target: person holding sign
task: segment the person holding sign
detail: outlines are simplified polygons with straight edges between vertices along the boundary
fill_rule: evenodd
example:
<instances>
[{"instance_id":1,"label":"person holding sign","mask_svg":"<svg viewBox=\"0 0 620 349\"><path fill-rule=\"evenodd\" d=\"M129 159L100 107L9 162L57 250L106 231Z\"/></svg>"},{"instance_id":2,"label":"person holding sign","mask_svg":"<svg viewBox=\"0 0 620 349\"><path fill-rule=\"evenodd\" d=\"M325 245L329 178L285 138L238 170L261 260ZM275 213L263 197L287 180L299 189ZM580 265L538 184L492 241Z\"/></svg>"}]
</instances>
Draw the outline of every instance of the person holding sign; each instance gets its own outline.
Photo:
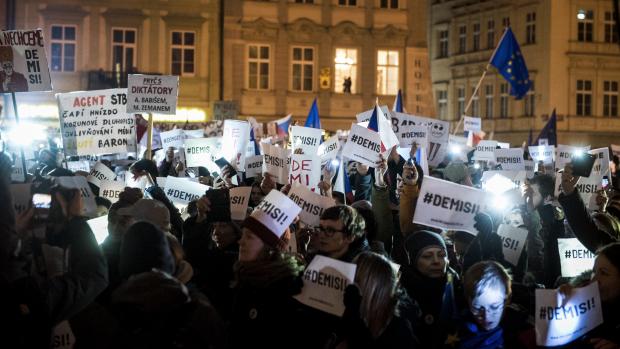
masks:
<instances>
[{"instance_id":1,"label":"person holding sign","mask_svg":"<svg viewBox=\"0 0 620 349\"><path fill-rule=\"evenodd\" d=\"M337 205L324 210L320 220L320 225L315 230L315 234L311 237L316 241L310 242L318 247L318 254L349 263L360 253L369 249L368 242L364 234L365 224L363 217L352 207L343 205Z\"/></svg>"}]
</instances>

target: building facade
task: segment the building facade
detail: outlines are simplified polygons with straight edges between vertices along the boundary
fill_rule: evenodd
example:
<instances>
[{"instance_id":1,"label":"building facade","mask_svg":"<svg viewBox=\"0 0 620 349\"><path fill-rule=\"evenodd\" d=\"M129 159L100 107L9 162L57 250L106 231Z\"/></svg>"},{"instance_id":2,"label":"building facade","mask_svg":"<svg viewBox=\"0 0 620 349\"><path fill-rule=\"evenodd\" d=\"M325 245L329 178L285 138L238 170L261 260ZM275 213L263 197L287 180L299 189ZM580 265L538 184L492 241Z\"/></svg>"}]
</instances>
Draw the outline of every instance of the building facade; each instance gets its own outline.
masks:
<instances>
[{"instance_id":1,"label":"building facade","mask_svg":"<svg viewBox=\"0 0 620 349\"><path fill-rule=\"evenodd\" d=\"M180 122L191 121L203 121L210 116L213 101L219 100L219 0L177 0L173 1L157 0L150 1L130 0L21 0L16 2L15 25L17 29L41 28L44 32L47 55L54 91L47 93L26 93L18 94L20 117L26 119L30 117L57 118L58 112L53 93L121 87L126 87L126 73L147 73L180 76L180 84L177 116L156 115L155 119Z\"/></svg>"},{"instance_id":2,"label":"building facade","mask_svg":"<svg viewBox=\"0 0 620 349\"><path fill-rule=\"evenodd\" d=\"M297 121L303 122L314 98L318 98L318 106L323 128L330 130L349 129L357 113L372 108L377 98L383 104L391 105L399 88L404 92L405 106L409 112L428 115L433 112L428 60L426 27L427 1L411 0L275 0L268 1L246 0L226 0L225 4L223 81L224 87L224 99L239 101L240 115L253 116L260 121L274 120L291 113Z\"/></svg>"},{"instance_id":3,"label":"building facade","mask_svg":"<svg viewBox=\"0 0 620 349\"><path fill-rule=\"evenodd\" d=\"M495 0L491 1L451 0L434 0L430 5L429 30L431 73L438 118L452 121L455 126L474 90L506 27L510 25L519 43L533 82L533 88L524 99L518 101L509 95L509 86L494 68L490 68L471 104L467 114L483 117L483 130L494 135L496 139L507 141L516 146L527 140L531 128L535 138L555 107L558 118L558 135L560 143L578 143L604 146L615 142L620 128L618 105L618 84L620 80L620 50L616 28L613 2L604 0Z\"/></svg>"}]
</instances>

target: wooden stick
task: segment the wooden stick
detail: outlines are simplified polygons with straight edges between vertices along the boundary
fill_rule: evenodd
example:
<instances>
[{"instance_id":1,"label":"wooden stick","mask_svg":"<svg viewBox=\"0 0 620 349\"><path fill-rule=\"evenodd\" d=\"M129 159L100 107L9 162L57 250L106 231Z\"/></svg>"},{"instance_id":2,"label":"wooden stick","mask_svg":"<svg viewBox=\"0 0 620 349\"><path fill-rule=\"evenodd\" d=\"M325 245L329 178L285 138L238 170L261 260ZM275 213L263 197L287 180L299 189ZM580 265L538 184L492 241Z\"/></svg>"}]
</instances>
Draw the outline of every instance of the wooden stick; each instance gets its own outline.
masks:
<instances>
[{"instance_id":1,"label":"wooden stick","mask_svg":"<svg viewBox=\"0 0 620 349\"><path fill-rule=\"evenodd\" d=\"M148 117L147 138L147 150L145 156L146 159L151 160L152 158L152 141L153 131L152 133L153 125L153 118L152 113L148 113Z\"/></svg>"}]
</instances>

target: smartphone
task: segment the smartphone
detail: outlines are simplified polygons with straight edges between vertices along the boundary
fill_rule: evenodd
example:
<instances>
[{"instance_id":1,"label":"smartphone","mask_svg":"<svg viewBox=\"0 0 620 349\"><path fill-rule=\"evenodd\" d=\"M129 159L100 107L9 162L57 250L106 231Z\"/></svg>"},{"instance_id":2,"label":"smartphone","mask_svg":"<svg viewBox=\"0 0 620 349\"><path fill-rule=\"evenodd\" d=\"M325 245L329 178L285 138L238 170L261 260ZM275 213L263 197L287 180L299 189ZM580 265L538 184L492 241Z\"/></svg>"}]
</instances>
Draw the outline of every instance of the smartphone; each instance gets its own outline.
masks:
<instances>
[{"instance_id":1,"label":"smartphone","mask_svg":"<svg viewBox=\"0 0 620 349\"><path fill-rule=\"evenodd\" d=\"M51 196L52 195L48 194L35 193L32 198L32 202L34 207L38 209L50 209L51 205Z\"/></svg>"},{"instance_id":2,"label":"smartphone","mask_svg":"<svg viewBox=\"0 0 620 349\"><path fill-rule=\"evenodd\" d=\"M221 171L227 166L231 167L230 168L230 177L233 177L237 175L237 173L233 166L223 157L219 158L214 161L216 165L220 168L220 172Z\"/></svg>"},{"instance_id":3,"label":"smartphone","mask_svg":"<svg viewBox=\"0 0 620 349\"><path fill-rule=\"evenodd\" d=\"M578 176L585 177L589 177L593 167L596 158L595 155L589 154L584 154L578 157L573 157L572 161L573 169L573 175Z\"/></svg>"},{"instance_id":4,"label":"smartphone","mask_svg":"<svg viewBox=\"0 0 620 349\"><path fill-rule=\"evenodd\" d=\"M609 181L608 176L603 176L602 181L602 189L605 190L607 189L609 185Z\"/></svg>"},{"instance_id":5,"label":"smartphone","mask_svg":"<svg viewBox=\"0 0 620 349\"><path fill-rule=\"evenodd\" d=\"M228 189L211 189L206 191L205 195L211 204L209 212L207 216L210 222L226 221L230 221L230 198Z\"/></svg>"}]
</instances>

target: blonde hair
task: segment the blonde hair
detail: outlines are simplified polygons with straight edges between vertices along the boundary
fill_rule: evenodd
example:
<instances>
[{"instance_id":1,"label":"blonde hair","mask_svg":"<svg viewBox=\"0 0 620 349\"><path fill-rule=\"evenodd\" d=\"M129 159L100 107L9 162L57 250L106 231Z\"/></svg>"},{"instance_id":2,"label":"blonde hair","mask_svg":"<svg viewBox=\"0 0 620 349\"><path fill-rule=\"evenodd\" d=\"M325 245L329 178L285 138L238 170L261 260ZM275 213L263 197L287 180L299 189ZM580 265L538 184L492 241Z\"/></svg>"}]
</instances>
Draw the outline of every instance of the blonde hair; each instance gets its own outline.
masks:
<instances>
[{"instance_id":1,"label":"blonde hair","mask_svg":"<svg viewBox=\"0 0 620 349\"><path fill-rule=\"evenodd\" d=\"M472 265L466 272L464 276L463 286L466 299L469 302L481 295L487 288L496 288L503 287L506 295L506 300L508 300L511 294L511 279L508 273L504 267L495 261L482 261Z\"/></svg>"}]
</instances>

